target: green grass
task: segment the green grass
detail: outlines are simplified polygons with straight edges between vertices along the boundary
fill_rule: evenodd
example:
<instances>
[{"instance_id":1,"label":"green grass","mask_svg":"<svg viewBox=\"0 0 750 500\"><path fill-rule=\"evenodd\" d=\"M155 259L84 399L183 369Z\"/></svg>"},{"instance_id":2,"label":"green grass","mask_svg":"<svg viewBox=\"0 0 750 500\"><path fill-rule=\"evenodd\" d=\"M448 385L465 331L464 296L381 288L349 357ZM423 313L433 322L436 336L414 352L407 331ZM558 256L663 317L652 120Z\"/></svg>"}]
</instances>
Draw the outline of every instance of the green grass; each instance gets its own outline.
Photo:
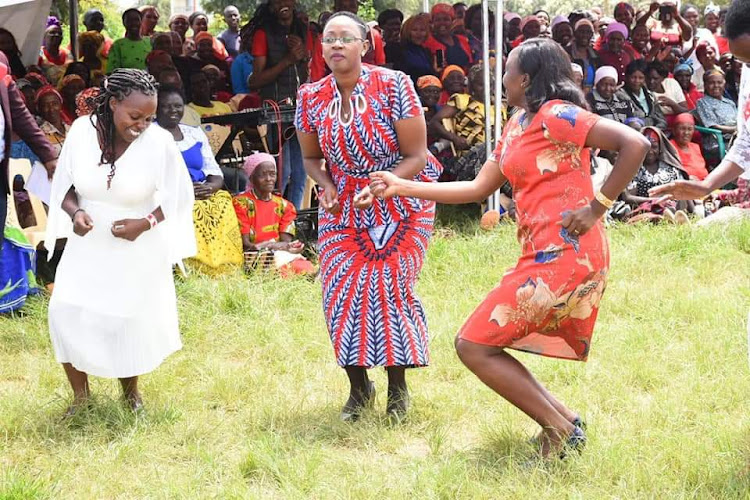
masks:
<instances>
[{"instance_id":1,"label":"green grass","mask_svg":"<svg viewBox=\"0 0 750 500\"><path fill-rule=\"evenodd\" d=\"M335 364L322 317L319 282L233 275L217 280L194 275L178 284L184 348L142 381L148 415L138 419L122 407L117 381L93 378L94 407L67 423L59 419L71 395L61 367L55 363L46 327L46 298L31 299L19 318L0 317L0 499L53 498L665 498L750 498L750 375L745 322L750 304L750 224L721 229L700 230L674 226L612 227L612 268L588 364L517 354L554 393L587 418L590 442L583 455L564 464L528 464L532 453L525 441L537 430L528 419L481 384L458 360L452 346L453 336L467 316L519 255L514 226L506 225L488 234L466 224L460 230L441 229L433 240L418 288L426 306L431 330L432 367L408 373L413 399L409 421L397 427L384 418L385 375L381 369L371 372L379 391L376 407L354 426L337 420L348 386L344 372Z\"/></svg>"}]
</instances>

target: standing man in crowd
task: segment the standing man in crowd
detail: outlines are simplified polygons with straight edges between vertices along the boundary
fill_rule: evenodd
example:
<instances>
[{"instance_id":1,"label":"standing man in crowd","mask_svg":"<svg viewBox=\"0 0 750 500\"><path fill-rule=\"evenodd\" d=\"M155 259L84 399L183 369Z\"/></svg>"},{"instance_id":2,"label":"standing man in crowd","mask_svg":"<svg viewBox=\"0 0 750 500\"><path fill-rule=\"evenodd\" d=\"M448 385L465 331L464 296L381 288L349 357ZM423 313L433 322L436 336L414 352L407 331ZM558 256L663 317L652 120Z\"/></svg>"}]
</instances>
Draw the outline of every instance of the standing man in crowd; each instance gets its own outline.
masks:
<instances>
[{"instance_id":1,"label":"standing man in crowd","mask_svg":"<svg viewBox=\"0 0 750 500\"><path fill-rule=\"evenodd\" d=\"M228 28L218 35L218 39L223 43L229 55L232 59L236 58L240 51L240 14L238 8L232 5L228 5L224 10L223 15Z\"/></svg>"},{"instance_id":2,"label":"standing man in crowd","mask_svg":"<svg viewBox=\"0 0 750 500\"><path fill-rule=\"evenodd\" d=\"M39 128L34 118L28 111L21 93L11 76L6 56L0 51L0 106L2 110L0 114L0 127L3 131L4 137L3 147L0 151L0 249L3 237L2 229L5 225L9 188L8 167L13 131L23 140L42 161L51 180L57 161L57 156L55 151Z\"/></svg>"}]
</instances>

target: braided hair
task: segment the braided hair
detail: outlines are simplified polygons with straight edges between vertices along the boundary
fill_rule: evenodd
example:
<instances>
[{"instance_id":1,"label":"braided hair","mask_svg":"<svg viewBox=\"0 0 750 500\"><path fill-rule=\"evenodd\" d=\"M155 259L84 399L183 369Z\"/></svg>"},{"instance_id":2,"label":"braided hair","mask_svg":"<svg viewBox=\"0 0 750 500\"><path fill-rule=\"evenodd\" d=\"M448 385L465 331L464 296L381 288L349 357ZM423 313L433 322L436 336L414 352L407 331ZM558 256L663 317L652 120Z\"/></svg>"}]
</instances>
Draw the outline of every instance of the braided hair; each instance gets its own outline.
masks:
<instances>
[{"instance_id":1,"label":"braided hair","mask_svg":"<svg viewBox=\"0 0 750 500\"><path fill-rule=\"evenodd\" d=\"M117 69L103 81L100 94L96 98L94 102L94 110L91 114L91 121L97 131L97 137L101 152L100 165L110 164L110 172L107 177L107 189L109 189L116 170L115 159L115 136L116 132L113 113L109 103L112 97L120 103L135 90L149 96L157 94L158 86L153 77L145 71L137 69Z\"/></svg>"},{"instance_id":2,"label":"braided hair","mask_svg":"<svg viewBox=\"0 0 750 500\"><path fill-rule=\"evenodd\" d=\"M246 36L251 37L259 29L278 31L285 31L279 23L275 12L272 9L271 0L258 6L252 18L240 29L241 36ZM299 17L297 7L293 8L293 21L287 33L299 36L302 40L306 40L307 30L307 26Z\"/></svg>"}]
</instances>

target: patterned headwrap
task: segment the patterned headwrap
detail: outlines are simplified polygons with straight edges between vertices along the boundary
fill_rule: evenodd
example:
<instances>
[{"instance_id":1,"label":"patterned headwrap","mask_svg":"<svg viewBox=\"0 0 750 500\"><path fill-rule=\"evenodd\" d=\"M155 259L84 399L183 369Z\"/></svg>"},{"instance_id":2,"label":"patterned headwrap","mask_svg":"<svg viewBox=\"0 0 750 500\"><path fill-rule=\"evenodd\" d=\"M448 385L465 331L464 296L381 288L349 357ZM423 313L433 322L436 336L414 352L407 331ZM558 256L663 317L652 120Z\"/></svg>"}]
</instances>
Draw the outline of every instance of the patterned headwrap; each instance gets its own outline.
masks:
<instances>
[{"instance_id":1,"label":"patterned headwrap","mask_svg":"<svg viewBox=\"0 0 750 500\"><path fill-rule=\"evenodd\" d=\"M720 7L713 3L709 3L705 8L704 12L704 16L708 15L709 14L713 14L719 16L720 12Z\"/></svg>"},{"instance_id":2,"label":"patterned headwrap","mask_svg":"<svg viewBox=\"0 0 750 500\"><path fill-rule=\"evenodd\" d=\"M36 92L34 100L38 104L44 96L49 95L54 95L59 101L61 105L63 103L63 99L60 93L53 86L49 85L45 85Z\"/></svg>"},{"instance_id":3,"label":"patterned headwrap","mask_svg":"<svg viewBox=\"0 0 750 500\"><path fill-rule=\"evenodd\" d=\"M94 43L99 48L104 42L104 36L100 33L96 31L85 31L79 33L77 38L80 45L90 42Z\"/></svg>"},{"instance_id":4,"label":"patterned headwrap","mask_svg":"<svg viewBox=\"0 0 750 500\"><path fill-rule=\"evenodd\" d=\"M637 124L640 128L646 127L645 126L645 121L639 117L629 117L625 119L624 124L629 126L633 123Z\"/></svg>"},{"instance_id":5,"label":"patterned headwrap","mask_svg":"<svg viewBox=\"0 0 750 500\"><path fill-rule=\"evenodd\" d=\"M446 14L450 16L452 21L455 17L455 12L452 6L446 3L438 3L432 7L430 12L433 17L437 14Z\"/></svg>"},{"instance_id":6,"label":"patterned headwrap","mask_svg":"<svg viewBox=\"0 0 750 500\"><path fill-rule=\"evenodd\" d=\"M63 77L58 84L58 88L61 90L66 86L75 81L80 81L85 86L86 82L82 77L76 74L70 74Z\"/></svg>"},{"instance_id":7,"label":"patterned headwrap","mask_svg":"<svg viewBox=\"0 0 750 500\"><path fill-rule=\"evenodd\" d=\"M197 34L194 38L196 45L201 41L204 40L210 40L213 46L213 42L214 38L210 33L206 31L202 31Z\"/></svg>"},{"instance_id":8,"label":"patterned headwrap","mask_svg":"<svg viewBox=\"0 0 750 500\"><path fill-rule=\"evenodd\" d=\"M583 76L583 70L582 66L576 63L571 63L571 70L573 73L577 73Z\"/></svg>"},{"instance_id":9,"label":"patterned headwrap","mask_svg":"<svg viewBox=\"0 0 750 500\"><path fill-rule=\"evenodd\" d=\"M102 93L99 87L90 87L82 91L77 95L75 105L76 103L76 113L78 117L91 114L96 107L96 98Z\"/></svg>"},{"instance_id":10,"label":"patterned headwrap","mask_svg":"<svg viewBox=\"0 0 750 500\"><path fill-rule=\"evenodd\" d=\"M454 65L448 65L443 71L441 75L441 81L444 81L449 74L455 71L459 71L462 75L466 76L466 74L464 70L460 66Z\"/></svg>"},{"instance_id":11,"label":"patterned headwrap","mask_svg":"<svg viewBox=\"0 0 750 500\"><path fill-rule=\"evenodd\" d=\"M57 27L61 28L62 26L60 21L57 17L53 16L48 16L45 30L48 31L53 27Z\"/></svg>"},{"instance_id":12,"label":"patterned headwrap","mask_svg":"<svg viewBox=\"0 0 750 500\"><path fill-rule=\"evenodd\" d=\"M252 178L253 173L261 163L269 162L276 166L276 161L274 157L267 153L258 152L260 153L255 153L246 158L243 168L248 177Z\"/></svg>"},{"instance_id":13,"label":"patterned headwrap","mask_svg":"<svg viewBox=\"0 0 750 500\"><path fill-rule=\"evenodd\" d=\"M589 26L592 30L593 32L594 28L594 24L589 20L585 18L584 18L577 21L574 27L574 31L578 29L581 26L585 25Z\"/></svg>"},{"instance_id":14,"label":"patterned headwrap","mask_svg":"<svg viewBox=\"0 0 750 500\"><path fill-rule=\"evenodd\" d=\"M442 84L440 80L436 77L432 75L424 75L417 80L417 89L423 89L427 87L434 86L442 89Z\"/></svg>"},{"instance_id":15,"label":"patterned headwrap","mask_svg":"<svg viewBox=\"0 0 750 500\"><path fill-rule=\"evenodd\" d=\"M694 70L690 64L685 62L683 62L676 65L673 71L673 75L681 71L688 71L691 76L694 72Z\"/></svg>"}]
</instances>

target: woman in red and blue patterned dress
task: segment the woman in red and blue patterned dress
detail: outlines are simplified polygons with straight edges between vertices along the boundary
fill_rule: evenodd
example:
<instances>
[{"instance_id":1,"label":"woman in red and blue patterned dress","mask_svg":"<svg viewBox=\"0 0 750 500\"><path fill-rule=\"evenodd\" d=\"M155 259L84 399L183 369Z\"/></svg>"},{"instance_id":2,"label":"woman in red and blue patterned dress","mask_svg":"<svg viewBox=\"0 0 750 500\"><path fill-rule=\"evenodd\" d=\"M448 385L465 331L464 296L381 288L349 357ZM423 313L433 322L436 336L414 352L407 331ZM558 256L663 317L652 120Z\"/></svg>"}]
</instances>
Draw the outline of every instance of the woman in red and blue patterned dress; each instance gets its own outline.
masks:
<instances>
[{"instance_id":1,"label":"woman in red and blue patterned dress","mask_svg":"<svg viewBox=\"0 0 750 500\"><path fill-rule=\"evenodd\" d=\"M413 196L445 203L465 203L485 199L507 181L512 185L522 254L516 266L504 275L500 284L487 295L458 333L456 347L460 360L488 386L541 425L540 450L544 456L563 451L566 446L580 449L586 441L581 418L547 391L517 359L508 353L508 348L561 359L586 360L602 294L606 286L609 264L607 237L599 219L632 179L650 146L635 130L614 121L600 118L584 109L585 99L572 80L570 61L561 46L548 39L537 38L526 41L508 55L504 80L508 104L522 109L509 120L499 145L473 181L429 185L396 178L385 172L372 173L371 191L379 197ZM591 180L589 147L620 152L612 172L596 195Z\"/></svg>"},{"instance_id":2,"label":"woman in red and blue patterned dress","mask_svg":"<svg viewBox=\"0 0 750 500\"><path fill-rule=\"evenodd\" d=\"M351 385L350 395L342 411L343 420L357 420L361 411L372 399L374 388L367 375L366 368L383 366L387 369L389 382L387 412L398 419L405 417L408 403L405 368L426 366L429 361L427 321L423 307L414 290L433 228L435 203L412 198L376 199L369 190L369 173L387 170L400 177L434 183L440 174L439 162L427 152L426 130L422 107L410 78L403 73L364 64L360 61L367 48L365 25L357 16L343 12L333 15L326 24L322 37L324 57L333 74L317 82L302 86L299 91L296 125L307 173L322 188L319 228L320 274L322 283L324 313L338 364L346 369Z\"/></svg>"}]
</instances>

